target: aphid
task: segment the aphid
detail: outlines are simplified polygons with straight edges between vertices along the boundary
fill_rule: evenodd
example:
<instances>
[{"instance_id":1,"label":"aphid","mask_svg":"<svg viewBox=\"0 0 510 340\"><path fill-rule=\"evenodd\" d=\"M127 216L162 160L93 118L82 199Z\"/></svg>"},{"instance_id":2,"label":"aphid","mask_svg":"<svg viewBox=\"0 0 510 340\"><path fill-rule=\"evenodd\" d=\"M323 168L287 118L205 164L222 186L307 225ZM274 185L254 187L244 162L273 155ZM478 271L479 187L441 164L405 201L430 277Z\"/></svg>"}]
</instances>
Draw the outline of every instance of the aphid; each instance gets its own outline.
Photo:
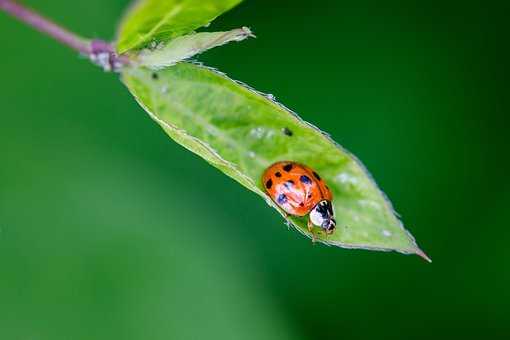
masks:
<instances>
[{"instance_id":1,"label":"aphid","mask_svg":"<svg viewBox=\"0 0 510 340\"><path fill-rule=\"evenodd\" d=\"M294 135L293 134L292 130L290 130L290 129L286 127L282 129L283 134L285 134L285 135L290 137Z\"/></svg>"},{"instance_id":2,"label":"aphid","mask_svg":"<svg viewBox=\"0 0 510 340\"><path fill-rule=\"evenodd\" d=\"M273 164L266 169L262 177L262 183L266 191L273 201L287 213L294 216L302 216L309 215L308 222L308 229L311 233L314 225L323 229L328 235L334 232L336 225L332 203L333 196L323 179L312 169L304 165L291 161L282 161Z\"/></svg>"}]
</instances>

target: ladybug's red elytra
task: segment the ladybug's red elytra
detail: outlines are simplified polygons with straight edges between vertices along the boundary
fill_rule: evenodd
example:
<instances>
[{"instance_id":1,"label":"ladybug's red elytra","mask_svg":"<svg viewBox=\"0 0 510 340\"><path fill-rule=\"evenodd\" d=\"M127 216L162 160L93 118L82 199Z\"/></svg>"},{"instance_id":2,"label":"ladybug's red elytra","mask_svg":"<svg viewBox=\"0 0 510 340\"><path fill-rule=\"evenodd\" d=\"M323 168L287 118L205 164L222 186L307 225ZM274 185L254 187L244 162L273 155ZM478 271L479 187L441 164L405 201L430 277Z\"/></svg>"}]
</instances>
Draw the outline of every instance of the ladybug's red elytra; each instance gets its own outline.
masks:
<instances>
[{"instance_id":1,"label":"ladybug's red elytra","mask_svg":"<svg viewBox=\"0 0 510 340\"><path fill-rule=\"evenodd\" d=\"M336 225L333 208L331 203L333 198L331 191L320 176L312 169L304 165L291 161L281 161L273 164L266 169L262 177L262 184L269 195L274 202L287 213L294 216L304 216L309 214L308 223L308 229L311 233L314 225L323 229L328 235L334 232Z\"/></svg>"}]
</instances>

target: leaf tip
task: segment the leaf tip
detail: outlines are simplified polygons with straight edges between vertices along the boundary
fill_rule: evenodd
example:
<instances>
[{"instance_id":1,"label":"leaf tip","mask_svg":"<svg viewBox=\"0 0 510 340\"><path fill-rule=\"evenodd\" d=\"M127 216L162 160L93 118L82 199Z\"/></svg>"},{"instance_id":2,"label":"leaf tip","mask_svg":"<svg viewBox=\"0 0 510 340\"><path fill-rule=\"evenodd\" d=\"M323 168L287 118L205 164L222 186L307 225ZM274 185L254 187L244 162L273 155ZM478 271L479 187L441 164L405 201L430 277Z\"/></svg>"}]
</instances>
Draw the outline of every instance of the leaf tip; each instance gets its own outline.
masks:
<instances>
[{"instance_id":1,"label":"leaf tip","mask_svg":"<svg viewBox=\"0 0 510 340\"><path fill-rule=\"evenodd\" d=\"M255 34L253 32L249 27L243 26L241 29L245 35L245 37L256 38L257 38Z\"/></svg>"},{"instance_id":2,"label":"leaf tip","mask_svg":"<svg viewBox=\"0 0 510 340\"><path fill-rule=\"evenodd\" d=\"M415 254L419 256L425 260L426 261L430 263L432 263L432 261L430 257L423 251L419 248L416 248Z\"/></svg>"}]
</instances>

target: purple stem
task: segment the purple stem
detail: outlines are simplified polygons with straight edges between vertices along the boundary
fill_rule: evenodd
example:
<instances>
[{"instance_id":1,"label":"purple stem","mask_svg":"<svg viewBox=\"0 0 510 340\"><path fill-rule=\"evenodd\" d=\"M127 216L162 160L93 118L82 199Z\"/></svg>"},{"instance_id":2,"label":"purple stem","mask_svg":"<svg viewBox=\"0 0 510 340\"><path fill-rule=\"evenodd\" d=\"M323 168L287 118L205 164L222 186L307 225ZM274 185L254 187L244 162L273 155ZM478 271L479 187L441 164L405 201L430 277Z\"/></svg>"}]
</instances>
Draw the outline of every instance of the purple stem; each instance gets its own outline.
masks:
<instances>
[{"instance_id":1,"label":"purple stem","mask_svg":"<svg viewBox=\"0 0 510 340\"><path fill-rule=\"evenodd\" d=\"M31 10L24 7L16 2L9 0L0 0L0 8L15 17L38 30L49 35L58 41L84 54L89 54L91 51L90 42L66 30Z\"/></svg>"},{"instance_id":2,"label":"purple stem","mask_svg":"<svg viewBox=\"0 0 510 340\"><path fill-rule=\"evenodd\" d=\"M129 64L129 58L126 56L119 56L110 44L102 40L91 40L83 38L59 26L50 20L14 1L10 0L0 0L0 9L8 13L36 29L52 37L67 46L89 57L95 63L107 71L118 70L123 66Z\"/></svg>"}]
</instances>

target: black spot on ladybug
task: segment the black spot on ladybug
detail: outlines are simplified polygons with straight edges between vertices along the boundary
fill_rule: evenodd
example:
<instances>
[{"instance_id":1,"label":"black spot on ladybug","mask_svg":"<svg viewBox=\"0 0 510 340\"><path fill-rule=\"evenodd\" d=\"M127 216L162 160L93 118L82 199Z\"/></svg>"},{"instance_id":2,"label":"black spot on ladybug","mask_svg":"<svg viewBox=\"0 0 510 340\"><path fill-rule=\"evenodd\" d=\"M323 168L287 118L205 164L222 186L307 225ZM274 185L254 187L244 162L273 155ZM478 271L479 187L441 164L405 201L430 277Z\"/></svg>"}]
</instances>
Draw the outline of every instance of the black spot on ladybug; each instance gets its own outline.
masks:
<instances>
[{"instance_id":1,"label":"black spot on ladybug","mask_svg":"<svg viewBox=\"0 0 510 340\"><path fill-rule=\"evenodd\" d=\"M152 73L152 79L157 80L159 79L159 75L156 73Z\"/></svg>"},{"instance_id":2,"label":"black spot on ladybug","mask_svg":"<svg viewBox=\"0 0 510 340\"><path fill-rule=\"evenodd\" d=\"M283 175L279 172L277 172L276 171L275 176L279 178L280 177Z\"/></svg>"},{"instance_id":3,"label":"black spot on ladybug","mask_svg":"<svg viewBox=\"0 0 510 340\"><path fill-rule=\"evenodd\" d=\"M287 196L284 194L280 194L277 198L277 203L279 204L283 204L287 202Z\"/></svg>"},{"instance_id":4,"label":"black spot on ladybug","mask_svg":"<svg viewBox=\"0 0 510 340\"><path fill-rule=\"evenodd\" d=\"M284 171L288 172L292 170L293 166L290 162L289 164L284 165L283 168Z\"/></svg>"},{"instance_id":5,"label":"black spot on ladybug","mask_svg":"<svg viewBox=\"0 0 510 340\"><path fill-rule=\"evenodd\" d=\"M313 170L313 174L316 179L320 181L321 179L321 177L314 171Z\"/></svg>"},{"instance_id":6,"label":"black spot on ladybug","mask_svg":"<svg viewBox=\"0 0 510 340\"><path fill-rule=\"evenodd\" d=\"M289 128L286 127L282 129L282 132L286 135L290 137L294 134L293 133Z\"/></svg>"},{"instance_id":7,"label":"black spot on ladybug","mask_svg":"<svg viewBox=\"0 0 510 340\"><path fill-rule=\"evenodd\" d=\"M311 199L309 198L312 198L312 194L310 192L307 197L307 198Z\"/></svg>"},{"instance_id":8,"label":"black spot on ladybug","mask_svg":"<svg viewBox=\"0 0 510 340\"><path fill-rule=\"evenodd\" d=\"M299 204L302 208L304 205L304 203L302 202Z\"/></svg>"},{"instance_id":9,"label":"black spot on ladybug","mask_svg":"<svg viewBox=\"0 0 510 340\"><path fill-rule=\"evenodd\" d=\"M300 181L305 184L311 184L312 181L311 180L308 176L304 175L303 175L301 176L300 177Z\"/></svg>"},{"instance_id":10,"label":"black spot on ladybug","mask_svg":"<svg viewBox=\"0 0 510 340\"><path fill-rule=\"evenodd\" d=\"M269 179L266 183L266 188L269 189L272 187L272 183L273 184L271 179Z\"/></svg>"}]
</instances>

